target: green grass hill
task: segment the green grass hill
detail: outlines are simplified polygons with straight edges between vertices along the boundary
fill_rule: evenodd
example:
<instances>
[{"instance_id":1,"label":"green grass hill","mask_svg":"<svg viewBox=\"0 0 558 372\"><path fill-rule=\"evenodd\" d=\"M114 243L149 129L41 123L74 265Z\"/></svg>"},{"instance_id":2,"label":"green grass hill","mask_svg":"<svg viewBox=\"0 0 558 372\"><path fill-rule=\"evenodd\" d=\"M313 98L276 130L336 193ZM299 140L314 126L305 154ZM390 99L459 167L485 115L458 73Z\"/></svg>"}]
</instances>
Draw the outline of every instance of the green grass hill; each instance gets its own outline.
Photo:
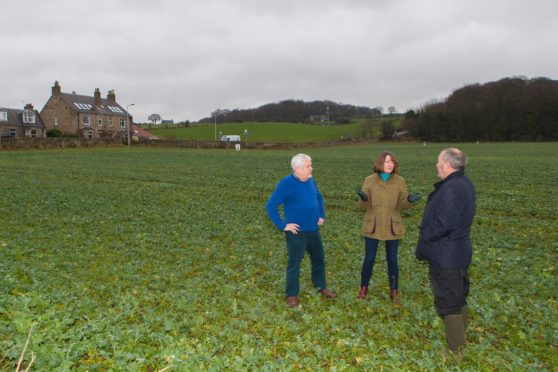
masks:
<instances>
[{"instance_id":1,"label":"green grass hill","mask_svg":"<svg viewBox=\"0 0 558 372\"><path fill-rule=\"evenodd\" d=\"M155 135L161 138L188 139L204 141L213 140L221 135L240 135L243 141L286 143L311 143L332 141L350 138L379 138L381 131L381 123L387 120L393 122L397 127L398 118L378 118L370 120L358 120L351 124L335 125L316 125L297 123L260 122L227 123L209 124L196 124L185 127L167 125L167 126L148 125L144 127ZM247 130L248 136L244 135Z\"/></svg>"}]
</instances>

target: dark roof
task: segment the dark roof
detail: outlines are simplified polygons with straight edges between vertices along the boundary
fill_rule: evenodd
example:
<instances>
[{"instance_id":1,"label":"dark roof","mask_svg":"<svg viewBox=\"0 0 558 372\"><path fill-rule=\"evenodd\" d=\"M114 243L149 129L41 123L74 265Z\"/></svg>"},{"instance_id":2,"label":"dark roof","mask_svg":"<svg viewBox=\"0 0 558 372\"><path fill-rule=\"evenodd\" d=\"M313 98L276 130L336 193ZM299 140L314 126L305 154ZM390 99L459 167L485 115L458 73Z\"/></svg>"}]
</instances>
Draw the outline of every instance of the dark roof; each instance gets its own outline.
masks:
<instances>
[{"instance_id":1,"label":"dark roof","mask_svg":"<svg viewBox=\"0 0 558 372\"><path fill-rule=\"evenodd\" d=\"M65 93L61 93L61 97L70 105L72 109L78 112L116 116L126 116L126 111L118 103L114 102L110 102L105 98L101 98L101 106L97 108L94 104L94 97L74 94Z\"/></svg>"},{"instance_id":2,"label":"dark roof","mask_svg":"<svg viewBox=\"0 0 558 372\"><path fill-rule=\"evenodd\" d=\"M21 109L17 109L5 108L0 107L0 111L7 112L7 121L0 120L0 125L16 126L20 127L31 128L46 128L37 110L32 110L35 116L35 123L23 123L23 114L25 110Z\"/></svg>"}]
</instances>

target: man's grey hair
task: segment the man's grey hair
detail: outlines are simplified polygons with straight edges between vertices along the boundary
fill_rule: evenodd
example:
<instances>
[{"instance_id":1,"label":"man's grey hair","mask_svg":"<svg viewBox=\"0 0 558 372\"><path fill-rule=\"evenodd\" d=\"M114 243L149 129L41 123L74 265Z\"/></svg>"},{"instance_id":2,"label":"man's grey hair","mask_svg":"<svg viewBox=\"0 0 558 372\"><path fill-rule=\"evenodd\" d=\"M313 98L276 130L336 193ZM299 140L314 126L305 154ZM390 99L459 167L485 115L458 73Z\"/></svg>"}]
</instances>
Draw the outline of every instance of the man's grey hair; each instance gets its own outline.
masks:
<instances>
[{"instance_id":1,"label":"man's grey hair","mask_svg":"<svg viewBox=\"0 0 558 372\"><path fill-rule=\"evenodd\" d=\"M296 155L291 159L291 166L293 170L297 167L301 167L306 162L311 162L311 157L305 154L301 153Z\"/></svg>"},{"instance_id":2,"label":"man's grey hair","mask_svg":"<svg viewBox=\"0 0 558 372\"><path fill-rule=\"evenodd\" d=\"M466 168L467 162L467 158L465 154L460 150L456 148L447 148L441 151L441 156L442 160L449 163L450 167L456 170L462 170Z\"/></svg>"}]
</instances>

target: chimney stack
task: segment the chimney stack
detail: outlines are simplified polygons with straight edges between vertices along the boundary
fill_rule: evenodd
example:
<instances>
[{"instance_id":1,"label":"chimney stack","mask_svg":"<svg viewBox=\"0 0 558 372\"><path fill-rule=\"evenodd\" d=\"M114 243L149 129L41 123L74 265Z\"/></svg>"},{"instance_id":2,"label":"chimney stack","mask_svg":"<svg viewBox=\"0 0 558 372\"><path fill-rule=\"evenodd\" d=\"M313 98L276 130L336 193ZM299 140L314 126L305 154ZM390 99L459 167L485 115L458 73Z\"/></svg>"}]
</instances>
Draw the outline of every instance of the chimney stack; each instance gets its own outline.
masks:
<instances>
[{"instance_id":1,"label":"chimney stack","mask_svg":"<svg viewBox=\"0 0 558 372\"><path fill-rule=\"evenodd\" d=\"M31 103L27 103L29 104L26 104L24 108L25 110L34 111L33 105Z\"/></svg>"},{"instance_id":2,"label":"chimney stack","mask_svg":"<svg viewBox=\"0 0 558 372\"><path fill-rule=\"evenodd\" d=\"M101 105L101 97L99 88L96 88L94 94L94 105L98 107L102 106Z\"/></svg>"},{"instance_id":3,"label":"chimney stack","mask_svg":"<svg viewBox=\"0 0 558 372\"><path fill-rule=\"evenodd\" d=\"M109 103L115 104L116 102L114 90L110 90L107 95L107 99Z\"/></svg>"},{"instance_id":4,"label":"chimney stack","mask_svg":"<svg viewBox=\"0 0 558 372\"><path fill-rule=\"evenodd\" d=\"M61 92L61 88L58 81L55 81L54 86L52 88L52 95L55 96L59 96Z\"/></svg>"}]
</instances>

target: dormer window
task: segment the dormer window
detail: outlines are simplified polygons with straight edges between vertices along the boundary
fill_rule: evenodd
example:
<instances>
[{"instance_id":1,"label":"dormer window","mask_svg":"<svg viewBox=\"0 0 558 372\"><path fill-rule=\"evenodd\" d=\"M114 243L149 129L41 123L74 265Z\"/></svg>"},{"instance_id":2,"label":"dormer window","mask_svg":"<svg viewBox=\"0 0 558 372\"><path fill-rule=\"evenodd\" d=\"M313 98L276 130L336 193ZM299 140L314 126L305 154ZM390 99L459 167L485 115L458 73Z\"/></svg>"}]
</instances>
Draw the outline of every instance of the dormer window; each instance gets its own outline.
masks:
<instances>
[{"instance_id":1,"label":"dormer window","mask_svg":"<svg viewBox=\"0 0 558 372\"><path fill-rule=\"evenodd\" d=\"M7 121L7 112L3 111L0 111L0 121Z\"/></svg>"},{"instance_id":2,"label":"dormer window","mask_svg":"<svg viewBox=\"0 0 558 372\"><path fill-rule=\"evenodd\" d=\"M23 113L23 122L28 124L32 124L35 123L35 115L33 111L29 110L24 110Z\"/></svg>"}]
</instances>

